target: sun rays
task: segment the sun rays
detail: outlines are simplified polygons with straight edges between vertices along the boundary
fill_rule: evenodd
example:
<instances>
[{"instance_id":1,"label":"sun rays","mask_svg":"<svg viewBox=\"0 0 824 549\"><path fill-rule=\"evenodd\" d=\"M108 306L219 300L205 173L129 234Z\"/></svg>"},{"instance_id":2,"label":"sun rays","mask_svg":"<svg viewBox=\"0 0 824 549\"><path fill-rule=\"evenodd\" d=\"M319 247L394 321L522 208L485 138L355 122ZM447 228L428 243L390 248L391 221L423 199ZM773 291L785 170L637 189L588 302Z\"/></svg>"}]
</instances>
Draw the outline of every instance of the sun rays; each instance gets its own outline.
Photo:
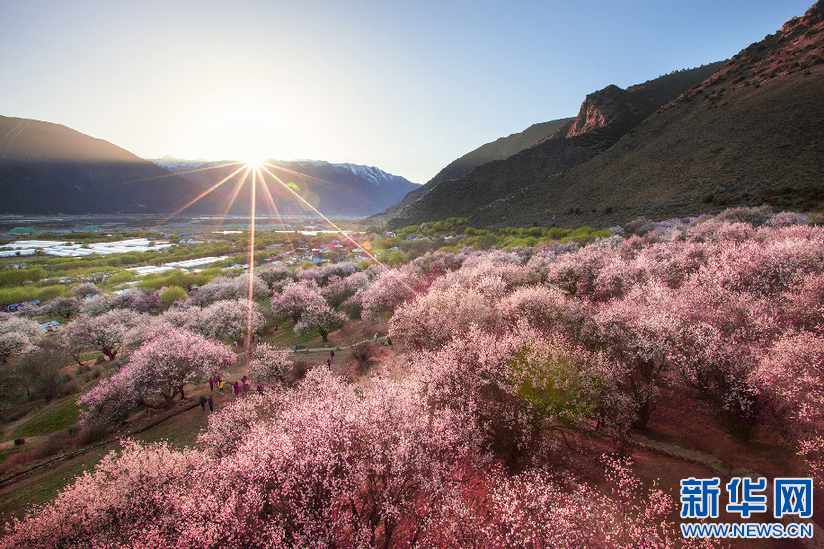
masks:
<instances>
[{"instance_id":1,"label":"sun rays","mask_svg":"<svg viewBox=\"0 0 824 549\"><path fill-rule=\"evenodd\" d=\"M246 187L249 197L249 225L248 262L247 271L249 279L248 297L249 304L244 351L247 366L249 364L252 344L252 328L253 278L255 266L255 232L258 213L257 195L260 191L262 202L276 219L288 237L288 231L277 204L297 203L306 212L310 212L319 217L344 239L362 250L365 255L388 272L414 295L419 293L399 277L395 276L389 268L370 252L368 243L359 243L318 209L319 204L312 204L310 200L317 197L305 184L303 188L291 181L286 181L274 172L279 172L285 176L295 176L346 192L343 186L323 179L298 172L261 158L251 158L242 162L229 162L198 168L177 174L184 176L188 173L205 170L226 168L241 164L234 171L201 193L158 224L160 226L216 191L222 186L229 183L233 186L226 197L220 199L226 203L219 222L221 226L238 199L242 190ZM294 249L294 245L289 238L290 247Z\"/></svg>"}]
</instances>

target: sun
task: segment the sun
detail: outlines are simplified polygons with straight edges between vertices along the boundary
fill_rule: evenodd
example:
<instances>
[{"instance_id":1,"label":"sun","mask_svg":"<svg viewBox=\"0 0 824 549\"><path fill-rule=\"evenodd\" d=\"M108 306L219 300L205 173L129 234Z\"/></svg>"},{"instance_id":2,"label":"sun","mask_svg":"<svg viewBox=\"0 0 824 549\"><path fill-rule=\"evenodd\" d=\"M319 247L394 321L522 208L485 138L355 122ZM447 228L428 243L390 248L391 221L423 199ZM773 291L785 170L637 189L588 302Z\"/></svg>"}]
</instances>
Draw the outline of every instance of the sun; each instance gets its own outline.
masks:
<instances>
[{"instance_id":1,"label":"sun","mask_svg":"<svg viewBox=\"0 0 824 549\"><path fill-rule=\"evenodd\" d=\"M245 166L254 170L259 169L267 163L268 159L262 156L249 156L244 160Z\"/></svg>"}]
</instances>

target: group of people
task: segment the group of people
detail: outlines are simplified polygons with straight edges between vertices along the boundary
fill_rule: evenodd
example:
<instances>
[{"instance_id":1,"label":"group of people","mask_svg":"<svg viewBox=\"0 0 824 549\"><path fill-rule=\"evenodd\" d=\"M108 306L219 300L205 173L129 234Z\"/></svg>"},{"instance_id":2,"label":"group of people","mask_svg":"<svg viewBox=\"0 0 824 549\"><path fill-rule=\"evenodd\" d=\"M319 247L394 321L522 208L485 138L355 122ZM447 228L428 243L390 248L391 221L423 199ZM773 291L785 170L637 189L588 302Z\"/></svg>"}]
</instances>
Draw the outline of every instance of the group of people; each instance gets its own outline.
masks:
<instances>
[{"instance_id":1,"label":"group of people","mask_svg":"<svg viewBox=\"0 0 824 549\"><path fill-rule=\"evenodd\" d=\"M229 384L236 397L240 395L241 392L247 392L249 387L249 379L244 375L240 381L235 381L234 384ZM216 386L218 389L220 394L224 394L226 383L219 374L215 376L209 378L210 391L213 392ZM204 412L207 404L211 413L213 410L213 399L211 395L207 398L206 396L201 396L199 402ZM260 395L264 394L264 389L262 385L257 385L257 391Z\"/></svg>"},{"instance_id":2,"label":"group of people","mask_svg":"<svg viewBox=\"0 0 824 549\"><path fill-rule=\"evenodd\" d=\"M237 398L241 392L247 393L249 386L249 380L245 374L240 381L235 381L234 384L229 383L232 390ZM216 386L220 394L224 394L226 383L219 374L209 378L210 391L213 391ZM211 395L207 397L204 395L200 397L199 402L204 413L207 403L211 412L213 412L213 399ZM330 356L327 360L327 367L331 369L332 362L335 355L335 350L330 350ZM264 386L259 384L256 388L258 394L262 395L266 392Z\"/></svg>"},{"instance_id":3,"label":"group of people","mask_svg":"<svg viewBox=\"0 0 824 549\"><path fill-rule=\"evenodd\" d=\"M202 395L199 401L203 411L204 413L205 411L206 404L208 404L210 412L210 413L213 412L213 399L211 395L210 395L207 400L206 396Z\"/></svg>"}]
</instances>

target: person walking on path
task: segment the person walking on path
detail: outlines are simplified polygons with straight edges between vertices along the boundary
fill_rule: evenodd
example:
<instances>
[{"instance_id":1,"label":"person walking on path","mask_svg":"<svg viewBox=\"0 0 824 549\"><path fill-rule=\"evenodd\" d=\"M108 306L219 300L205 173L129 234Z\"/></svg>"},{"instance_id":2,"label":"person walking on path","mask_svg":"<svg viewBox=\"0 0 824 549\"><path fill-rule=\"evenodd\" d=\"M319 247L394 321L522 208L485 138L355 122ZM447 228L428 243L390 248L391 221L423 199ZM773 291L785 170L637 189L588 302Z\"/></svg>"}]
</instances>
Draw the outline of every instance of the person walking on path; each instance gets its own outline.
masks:
<instances>
[{"instance_id":1,"label":"person walking on path","mask_svg":"<svg viewBox=\"0 0 824 549\"><path fill-rule=\"evenodd\" d=\"M327 365L329 369L331 369L331 365L332 361L330 357L328 360L327 358Z\"/></svg>"},{"instance_id":2,"label":"person walking on path","mask_svg":"<svg viewBox=\"0 0 824 549\"><path fill-rule=\"evenodd\" d=\"M207 401L208 403L209 409L211 414L213 411L213 399L211 395L210 395Z\"/></svg>"},{"instance_id":3,"label":"person walking on path","mask_svg":"<svg viewBox=\"0 0 824 549\"><path fill-rule=\"evenodd\" d=\"M334 349L330 351L330 358L333 359L334 359L335 354Z\"/></svg>"},{"instance_id":4,"label":"person walking on path","mask_svg":"<svg viewBox=\"0 0 824 549\"><path fill-rule=\"evenodd\" d=\"M248 391L248 387L249 385L247 376L244 375L242 379L242 385L244 394L245 393Z\"/></svg>"},{"instance_id":5,"label":"person walking on path","mask_svg":"<svg viewBox=\"0 0 824 549\"><path fill-rule=\"evenodd\" d=\"M202 411L205 412L205 406L207 402L207 400L205 396L201 395L199 402L202 408Z\"/></svg>"},{"instance_id":6,"label":"person walking on path","mask_svg":"<svg viewBox=\"0 0 824 549\"><path fill-rule=\"evenodd\" d=\"M209 379L210 391L213 391L214 387L214 383L215 379L214 377L210 377Z\"/></svg>"},{"instance_id":7,"label":"person walking on path","mask_svg":"<svg viewBox=\"0 0 824 549\"><path fill-rule=\"evenodd\" d=\"M224 388L225 382L221 380L218 383L219 392L220 394L224 394Z\"/></svg>"},{"instance_id":8,"label":"person walking on path","mask_svg":"<svg viewBox=\"0 0 824 549\"><path fill-rule=\"evenodd\" d=\"M236 381L234 384L234 392L236 397L239 396L240 390L240 386L239 382Z\"/></svg>"}]
</instances>

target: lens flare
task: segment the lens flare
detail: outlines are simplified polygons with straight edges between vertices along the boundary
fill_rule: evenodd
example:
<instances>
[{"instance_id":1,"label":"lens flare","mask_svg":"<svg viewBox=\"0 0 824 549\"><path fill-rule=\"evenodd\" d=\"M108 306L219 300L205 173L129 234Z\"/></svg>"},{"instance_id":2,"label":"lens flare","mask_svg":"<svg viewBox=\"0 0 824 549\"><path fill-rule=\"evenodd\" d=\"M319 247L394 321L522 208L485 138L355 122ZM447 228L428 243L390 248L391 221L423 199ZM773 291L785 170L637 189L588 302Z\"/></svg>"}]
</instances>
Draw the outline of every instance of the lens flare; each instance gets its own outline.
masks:
<instances>
[{"instance_id":1,"label":"lens flare","mask_svg":"<svg viewBox=\"0 0 824 549\"><path fill-rule=\"evenodd\" d=\"M268 162L267 158L261 157L256 157L252 156L244 160L245 166L253 170L258 170Z\"/></svg>"},{"instance_id":2,"label":"lens flare","mask_svg":"<svg viewBox=\"0 0 824 549\"><path fill-rule=\"evenodd\" d=\"M371 252L371 243L367 242L358 243L318 210L318 196L309 190L302 192L300 186L292 182L286 182L273 173L271 169L317 181L326 186L339 189L341 186L319 178L300 173L259 158L251 158L243 162L234 162L197 169L214 169L234 164L241 164L238 168L169 216L157 226L161 225L233 178L243 172L236 180L226 203L227 207L220 221L220 225L237 198L240 190L248 181L250 185L250 214L251 220L248 262L249 286L249 306L246 337L244 342L247 367L249 362L252 344L251 322L252 308L252 292L254 265L256 206L256 188L260 186L265 201L278 219L285 234L286 228L276 205L265 176L270 176L275 183L274 187L280 189L284 193L276 193L282 198L291 199L305 210L310 211L319 216L332 227L346 240L357 246L373 261L382 267L413 295L418 295L418 291L396 275ZM436 306L432 308L441 315L444 320L460 332L465 332L453 320L443 314ZM290 247L294 248L294 243L289 239ZM162 177L167 177L174 174L169 174Z\"/></svg>"}]
</instances>

